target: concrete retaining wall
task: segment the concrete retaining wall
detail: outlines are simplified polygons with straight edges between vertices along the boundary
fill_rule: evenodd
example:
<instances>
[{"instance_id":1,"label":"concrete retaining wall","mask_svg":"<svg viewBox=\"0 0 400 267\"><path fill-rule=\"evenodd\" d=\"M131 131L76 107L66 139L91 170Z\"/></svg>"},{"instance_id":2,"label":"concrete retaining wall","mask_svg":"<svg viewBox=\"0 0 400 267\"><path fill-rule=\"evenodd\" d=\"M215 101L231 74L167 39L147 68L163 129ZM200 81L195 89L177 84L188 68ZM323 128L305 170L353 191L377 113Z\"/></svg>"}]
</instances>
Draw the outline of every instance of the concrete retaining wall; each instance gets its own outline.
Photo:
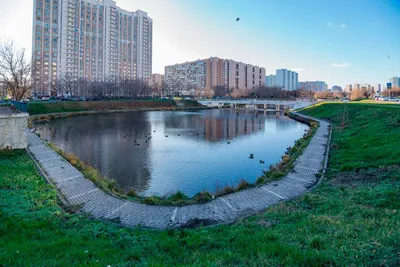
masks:
<instances>
[{"instance_id":1,"label":"concrete retaining wall","mask_svg":"<svg viewBox=\"0 0 400 267\"><path fill-rule=\"evenodd\" d=\"M9 108L0 108L0 150L7 149L23 149L27 148L27 134L26 132L29 114L25 113L21 113L13 110Z\"/></svg>"}]
</instances>

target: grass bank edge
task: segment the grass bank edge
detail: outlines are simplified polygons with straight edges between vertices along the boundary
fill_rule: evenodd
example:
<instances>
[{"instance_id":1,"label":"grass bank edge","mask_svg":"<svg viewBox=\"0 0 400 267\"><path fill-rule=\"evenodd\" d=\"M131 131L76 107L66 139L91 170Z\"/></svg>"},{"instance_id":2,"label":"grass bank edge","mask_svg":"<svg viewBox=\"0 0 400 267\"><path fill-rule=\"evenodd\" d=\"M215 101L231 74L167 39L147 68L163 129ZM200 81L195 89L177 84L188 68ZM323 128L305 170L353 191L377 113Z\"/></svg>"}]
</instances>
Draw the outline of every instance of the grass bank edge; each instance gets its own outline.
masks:
<instances>
[{"instance_id":1,"label":"grass bank edge","mask_svg":"<svg viewBox=\"0 0 400 267\"><path fill-rule=\"evenodd\" d=\"M155 99L153 100L132 100L110 101L70 101L48 102L42 102L28 103L28 113L31 115L40 115L58 113L93 111L117 110L150 107L177 107L176 102L172 100L163 100Z\"/></svg>"},{"instance_id":2,"label":"grass bank edge","mask_svg":"<svg viewBox=\"0 0 400 267\"><path fill-rule=\"evenodd\" d=\"M131 100L87 101L70 101L48 102L42 102L28 103L28 113L32 116L36 116L49 114L49 115L69 113L100 112L98 113L109 111L121 111L141 109L145 110L148 109L169 109L174 110L174 108L181 109L185 108L189 109L198 108L200 109L204 107L197 100L180 100L181 105L179 107L175 100L150 99L146 100L139 100Z\"/></svg>"},{"instance_id":3,"label":"grass bank edge","mask_svg":"<svg viewBox=\"0 0 400 267\"><path fill-rule=\"evenodd\" d=\"M164 197L159 196L141 197L132 189L126 192L118 186L114 180L109 179L101 174L97 169L82 161L74 154L65 152L54 144L48 143L49 147L51 148L72 165L80 171L88 179L94 183L105 192L120 198L127 199L150 205L179 206L183 206L206 203L213 200L215 198L243 190L263 185L270 182L279 180L289 173L292 169L294 163L298 157L302 154L316 132L319 126L318 122L311 119L305 118L297 114L289 113L288 116L294 119L310 126L309 130L301 138L296 141L293 147L289 147L283 156L281 161L275 165L271 165L269 171L265 171L263 175L258 178L255 183L250 183L245 180L241 180L237 186L226 186L218 190L214 195L207 191L201 191L191 198L180 191Z\"/></svg>"}]
</instances>

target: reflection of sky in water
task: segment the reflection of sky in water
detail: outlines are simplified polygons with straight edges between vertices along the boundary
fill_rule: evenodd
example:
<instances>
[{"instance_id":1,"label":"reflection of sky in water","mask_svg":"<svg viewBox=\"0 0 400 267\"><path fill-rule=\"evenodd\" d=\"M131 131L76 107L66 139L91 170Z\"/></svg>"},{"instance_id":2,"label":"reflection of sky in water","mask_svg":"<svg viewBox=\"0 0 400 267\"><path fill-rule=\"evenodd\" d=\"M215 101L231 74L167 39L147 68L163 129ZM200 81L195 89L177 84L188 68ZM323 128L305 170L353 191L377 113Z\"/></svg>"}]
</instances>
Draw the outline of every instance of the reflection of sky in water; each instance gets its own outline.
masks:
<instances>
[{"instance_id":1,"label":"reflection of sky in water","mask_svg":"<svg viewBox=\"0 0 400 267\"><path fill-rule=\"evenodd\" d=\"M228 185L236 186L242 178L252 183L272 164L278 162L288 146L292 146L296 140L302 137L307 126L283 116L278 116L274 113L247 113L243 111L238 113L230 110L210 110L194 112L138 112L76 117L59 119L37 125L42 137L54 143L67 152L74 153L82 160L97 168L106 176L117 181L120 186L127 190L131 188L144 195L163 195L180 190L190 196L202 190L214 192L216 188ZM250 152L255 155L255 159L249 159ZM264 160L266 164L260 164L259 160Z\"/></svg>"}]
</instances>

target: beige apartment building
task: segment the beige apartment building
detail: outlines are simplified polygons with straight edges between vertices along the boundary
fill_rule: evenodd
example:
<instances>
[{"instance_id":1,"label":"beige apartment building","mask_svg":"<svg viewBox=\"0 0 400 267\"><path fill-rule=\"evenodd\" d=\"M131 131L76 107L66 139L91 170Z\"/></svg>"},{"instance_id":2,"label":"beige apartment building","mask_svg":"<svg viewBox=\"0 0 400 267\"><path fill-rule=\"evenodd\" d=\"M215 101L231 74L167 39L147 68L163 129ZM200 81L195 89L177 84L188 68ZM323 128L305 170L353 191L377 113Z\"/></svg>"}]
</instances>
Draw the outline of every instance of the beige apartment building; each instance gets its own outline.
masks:
<instances>
[{"instance_id":1,"label":"beige apartment building","mask_svg":"<svg viewBox=\"0 0 400 267\"><path fill-rule=\"evenodd\" d=\"M164 75L160 74L152 74L151 77L149 84L152 87L156 87L161 88L164 82Z\"/></svg>"},{"instance_id":2,"label":"beige apartment building","mask_svg":"<svg viewBox=\"0 0 400 267\"><path fill-rule=\"evenodd\" d=\"M260 86L265 86L265 77L266 69L259 67L232 60L222 59L215 57L168 66L165 67L165 81L166 87L169 93L178 93L182 95L205 95L207 91L212 91L218 86L222 86L228 91L238 90L241 91L250 91Z\"/></svg>"},{"instance_id":3,"label":"beige apartment building","mask_svg":"<svg viewBox=\"0 0 400 267\"><path fill-rule=\"evenodd\" d=\"M154 96L161 96L164 85L164 75L160 74L152 74L149 83L150 88L151 87L153 97Z\"/></svg>"},{"instance_id":4,"label":"beige apartment building","mask_svg":"<svg viewBox=\"0 0 400 267\"><path fill-rule=\"evenodd\" d=\"M126 11L117 6L115 1L111 0L34 0L33 21L33 51L32 55L34 84L34 94L41 95L47 95L54 94L57 82L62 80L75 81L82 79L89 81L110 81L117 82L124 79L142 79L149 82L152 71L152 19L144 12L139 10L135 12Z\"/></svg>"}]
</instances>

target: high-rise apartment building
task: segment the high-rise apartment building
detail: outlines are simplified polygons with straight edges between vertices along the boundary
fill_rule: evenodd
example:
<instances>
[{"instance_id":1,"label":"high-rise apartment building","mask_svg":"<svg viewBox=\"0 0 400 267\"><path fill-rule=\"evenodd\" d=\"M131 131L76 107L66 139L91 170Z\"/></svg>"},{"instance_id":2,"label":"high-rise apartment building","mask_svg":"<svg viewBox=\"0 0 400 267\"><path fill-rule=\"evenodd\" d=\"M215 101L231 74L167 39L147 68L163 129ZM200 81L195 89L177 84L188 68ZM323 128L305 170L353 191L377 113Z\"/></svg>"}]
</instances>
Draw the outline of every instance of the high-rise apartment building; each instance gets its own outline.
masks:
<instances>
[{"instance_id":1,"label":"high-rise apartment building","mask_svg":"<svg viewBox=\"0 0 400 267\"><path fill-rule=\"evenodd\" d=\"M353 83L352 90L353 91L362 89L361 88L361 84L355 83L354 85Z\"/></svg>"},{"instance_id":2,"label":"high-rise apartment building","mask_svg":"<svg viewBox=\"0 0 400 267\"><path fill-rule=\"evenodd\" d=\"M61 80L76 81L81 79L89 81L112 81L117 82L124 79L140 79L149 81L152 70L152 19L143 11L130 12L122 9L112 0L34 0L33 23L33 51L32 55L34 84L34 92L39 95L54 93L57 82Z\"/></svg>"},{"instance_id":3,"label":"high-rise apartment building","mask_svg":"<svg viewBox=\"0 0 400 267\"><path fill-rule=\"evenodd\" d=\"M276 85L276 75L271 74L271 75L266 76L266 86L269 87L275 87Z\"/></svg>"},{"instance_id":4,"label":"high-rise apartment building","mask_svg":"<svg viewBox=\"0 0 400 267\"><path fill-rule=\"evenodd\" d=\"M303 89L308 90L315 92L324 92L328 90L328 85L323 81L307 81L303 82L299 82L299 89Z\"/></svg>"},{"instance_id":5,"label":"high-rise apartment building","mask_svg":"<svg viewBox=\"0 0 400 267\"><path fill-rule=\"evenodd\" d=\"M152 74L151 77L149 84L152 87L157 87L161 88L164 82L164 75L160 74Z\"/></svg>"},{"instance_id":6,"label":"high-rise apartment building","mask_svg":"<svg viewBox=\"0 0 400 267\"><path fill-rule=\"evenodd\" d=\"M341 86L335 85L333 87L332 85L332 90L330 91L335 92L342 92L343 90Z\"/></svg>"},{"instance_id":7,"label":"high-rise apartment building","mask_svg":"<svg viewBox=\"0 0 400 267\"><path fill-rule=\"evenodd\" d=\"M276 70L276 86L283 88L285 90L292 91L297 89L298 85L298 73L295 72L290 70L284 69L280 69Z\"/></svg>"},{"instance_id":8,"label":"high-rise apartment building","mask_svg":"<svg viewBox=\"0 0 400 267\"><path fill-rule=\"evenodd\" d=\"M353 88L352 84L347 84L345 90L345 92L352 92Z\"/></svg>"},{"instance_id":9,"label":"high-rise apartment building","mask_svg":"<svg viewBox=\"0 0 400 267\"><path fill-rule=\"evenodd\" d=\"M219 86L226 88L226 90L252 90L260 86L265 85L265 69L260 67L231 60L221 59L213 56L212 58L168 66L165 67L165 82L167 90L171 92L178 92L183 95L195 95L196 92L203 92L208 89L212 90Z\"/></svg>"},{"instance_id":10,"label":"high-rise apartment building","mask_svg":"<svg viewBox=\"0 0 400 267\"><path fill-rule=\"evenodd\" d=\"M357 91L360 90L365 91L370 93L379 92L381 89L381 85L379 84L375 86L376 85L366 84L368 83L362 84L356 83L354 84L347 84L345 90L345 92L350 93L357 90Z\"/></svg>"},{"instance_id":11,"label":"high-rise apartment building","mask_svg":"<svg viewBox=\"0 0 400 267\"><path fill-rule=\"evenodd\" d=\"M360 85L360 90L364 90L368 92L372 92L371 93L375 92L375 90L374 86L373 86L369 84L362 84L364 85Z\"/></svg>"},{"instance_id":12,"label":"high-rise apartment building","mask_svg":"<svg viewBox=\"0 0 400 267\"><path fill-rule=\"evenodd\" d=\"M392 88L400 88L400 77L393 77L392 78L391 77L389 81L392 85Z\"/></svg>"}]
</instances>

